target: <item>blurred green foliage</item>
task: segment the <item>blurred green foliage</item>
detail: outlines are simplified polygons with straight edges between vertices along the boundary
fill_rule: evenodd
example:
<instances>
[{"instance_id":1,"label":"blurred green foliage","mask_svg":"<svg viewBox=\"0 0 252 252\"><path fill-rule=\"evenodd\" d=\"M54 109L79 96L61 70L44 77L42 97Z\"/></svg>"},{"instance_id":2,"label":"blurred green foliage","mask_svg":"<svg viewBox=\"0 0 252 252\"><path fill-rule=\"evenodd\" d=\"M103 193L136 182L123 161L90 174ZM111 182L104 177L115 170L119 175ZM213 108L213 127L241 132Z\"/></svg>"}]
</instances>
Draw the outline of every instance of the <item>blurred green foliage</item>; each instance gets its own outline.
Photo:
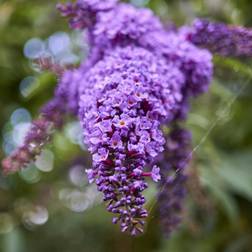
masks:
<instances>
[{"instance_id":1,"label":"blurred green foliage","mask_svg":"<svg viewBox=\"0 0 252 252\"><path fill-rule=\"evenodd\" d=\"M194 150L194 158L190 168L189 191L183 225L167 240L163 238L158 226L158 216L154 208L151 212L146 232L142 237L132 238L119 232L118 228L111 224L110 216L104 209L94 188L88 186L77 165L73 163L76 157L82 156L85 166L89 167L90 161L87 152L74 142L72 135L78 133L78 127L71 117L62 131L55 136L52 144L48 146L46 159L13 176L7 178L0 175L0 252L84 251L97 252L103 251L116 252L144 251L167 252L248 252L252 251L252 102L252 78L251 59L226 59L215 56L215 78L209 92L193 102L187 125L193 132ZM55 77L48 73L39 73L33 70L29 61L24 55L23 50L27 41L36 37L45 40L57 31L64 31L74 36L70 31L65 20L61 18L55 9L56 0L1 0L0 5L0 114L1 141L0 158L4 157L7 148L4 144L15 127L9 118L17 108L24 108L30 112L33 118L37 116L40 106L52 96L56 81ZM248 0L213 0L160 0L142 1L133 1L139 4L144 3L150 7L167 23L175 23L179 25L190 22L197 16L218 20L233 24L252 26L252 2ZM34 77L28 95L23 96L20 91L20 82L28 76ZM152 205L155 200L155 189L151 187L146 194ZM52 168L48 173L49 164Z\"/></svg>"}]
</instances>

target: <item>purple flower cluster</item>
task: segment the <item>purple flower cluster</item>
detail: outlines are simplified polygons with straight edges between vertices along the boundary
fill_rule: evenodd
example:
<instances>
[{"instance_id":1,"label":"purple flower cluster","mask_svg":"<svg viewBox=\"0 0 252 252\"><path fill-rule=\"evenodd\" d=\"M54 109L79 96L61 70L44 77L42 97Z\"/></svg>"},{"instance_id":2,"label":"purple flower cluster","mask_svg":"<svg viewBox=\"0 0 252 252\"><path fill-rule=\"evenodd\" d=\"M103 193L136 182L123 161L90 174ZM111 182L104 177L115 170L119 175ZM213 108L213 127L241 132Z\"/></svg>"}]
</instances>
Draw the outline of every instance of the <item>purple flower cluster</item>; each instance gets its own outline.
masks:
<instances>
[{"instance_id":1,"label":"purple flower cluster","mask_svg":"<svg viewBox=\"0 0 252 252\"><path fill-rule=\"evenodd\" d=\"M205 50L199 49L176 33L172 32L167 33L159 20L147 9L137 9L130 5L124 4L118 4L115 8L98 11L95 16L95 20L89 23L79 18L80 27L88 27L91 50L87 62L81 66L78 71L82 77L74 85L70 80L68 85L75 91L67 91L70 96L68 100L72 101L71 93L75 93L78 86L79 104L79 116L84 132L85 143L93 156L93 168L86 171L90 182L95 182L99 191L103 192L108 210L116 215L113 219L114 223L120 222L122 232L128 230L133 235L142 232L147 212L144 207L145 200L141 193L147 186L146 177L150 177L156 182L160 179L159 168L155 164L155 159L164 149L165 140L161 128L162 124L169 123L186 116L188 109L188 98L193 95L197 95L206 90L211 80L212 72L211 54Z\"/></svg>"},{"instance_id":2,"label":"purple flower cluster","mask_svg":"<svg viewBox=\"0 0 252 252\"><path fill-rule=\"evenodd\" d=\"M122 231L129 230L133 235L142 232L143 218L147 216L147 212L143 207L145 200L141 192L148 187L144 177L150 177L156 182L160 178L158 166L154 166L151 172L146 171L146 165L152 162L157 155L163 151L165 140L160 129L161 123L171 121L179 107L181 89L184 84L184 75L176 68L144 49L133 46L128 46L123 48L119 47L110 52L85 75L80 84L80 118L84 131L85 142L93 156L93 168L87 171L90 182L95 181L99 190L104 193L104 200L108 202L107 209L118 216L112 222L120 222Z\"/></svg>"},{"instance_id":3,"label":"purple flower cluster","mask_svg":"<svg viewBox=\"0 0 252 252\"><path fill-rule=\"evenodd\" d=\"M96 16L98 12L107 11L115 7L118 0L108 0L104 1L96 0L79 0L75 3L59 4L57 6L58 10L62 13L63 16L70 17L70 26L73 28L86 28L92 25L96 22Z\"/></svg>"},{"instance_id":4,"label":"purple flower cluster","mask_svg":"<svg viewBox=\"0 0 252 252\"><path fill-rule=\"evenodd\" d=\"M77 116L78 115L79 105L79 95L78 91L79 87L79 82L83 76L83 72L84 71L72 69L74 70L66 70L62 75L60 79L59 84L55 92L55 96L60 98L63 104L62 103L62 107L68 112L72 114Z\"/></svg>"},{"instance_id":5,"label":"purple flower cluster","mask_svg":"<svg viewBox=\"0 0 252 252\"><path fill-rule=\"evenodd\" d=\"M84 142L92 155L93 168L86 170L89 181L96 183L98 190L102 192L109 212L114 214L113 223L120 223L121 229L135 235L143 231L144 221L148 214L144 207L145 199L142 193L148 186L146 177L159 183L160 192L158 198L159 210L165 232L168 233L178 225L184 194L184 184L186 177L185 168L190 158L188 150L190 139L189 133L179 128L173 129L172 125L177 125L178 121L187 117L190 97L196 96L207 90L212 78L212 56L209 50L198 48L198 45L227 56L235 47L234 55L251 54L250 47L246 40L251 36L249 30L208 23L203 21L197 21L192 28L185 27L178 31L171 29L167 31L158 18L149 10L136 8L128 4L120 4L115 0L77 0L76 3L59 4L58 8L64 16L70 17L71 28L87 29L90 51L87 60L76 69L69 70L49 64L45 64L46 69L50 68L61 76L53 101L46 106L39 121L35 122L22 147L2 163L5 170L15 171L35 158L51 134L51 128L58 128L62 123L62 115L67 112L78 116L83 128ZM173 130L167 137L161 130L165 124Z\"/></svg>"},{"instance_id":6,"label":"purple flower cluster","mask_svg":"<svg viewBox=\"0 0 252 252\"><path fill-rule=\"evenodd\" d=\"M172 231L177 227L180 222L182 213L184 197L186 192L185 187L185 183L187 178L185 169L187 166L191 158L191 134L186 130L182 129L178 127L174 127L169 134L166 139L165 151L163 155L163 158L159 164L162 172L162 179L159 186L160 190L158 198L159 210L161 226L165 235L169 236Z\"/></svg>"},{"instance_id":7,"label":"purple flower cluster","mask_svg":"<svg viewBox=\"0 0 252 252\"><path fill-rule=\"evenodd\" d=\"M20 147L12 154L8 157L2 161L3 170L5 174L13 173L27 166L30 162L34 161L41 152L43 148L50 140L53 133L55 129L60 127L62 124L62 115L64 112L63 105L61 101L57 99L55 99L50 102L42 109L40 118L39 118L32 123L29 133L26 137L24 142L21 147Z\"/></svg>"},{"instance_id":8,"label":"purple flower cluster","mask_svg":"<svg viewBox=\"0 0 252 252\"><path fill-rule=\"evenodd\" d=\"M157 163L158 156L164 151L166 140L161 128L163 124L173 123L179 119L185 118L188 110L188 98L206 90L210 82L212 74L211 54L207 51L196 47L174 31L167 32L160 21L149 9L139 9L127 4L117 4L116 1L79 0L74 4L59 5L62 15L70 17L70 23L73 28L88 28L90 51L87 61L75 70L64 71L55 94L55 100L59 100L58 113L62 110L78 115L83 128L85 143L92 155L93 167L86 171L90 182L95 182L99 191L103 193L105 202L107 202L107 210L114 214L113 223L120 223L121 229L135 235L143 231L144 221L148 214L144 207L145 199L142 193L148 186L146 178L150 178L155 182L166 181L169 174L161 171ZM173 184L166 182L164 186L179 187L179 180L175 179ZM28 138L23 146L29 146L35 137ZM34 145L42 147L40 138ZM54 118L46 118L46 121L54 122ZM46 137L48 133L44 131L42 135Z\"/></svg>"},{"instance_id":9,"label":"purple flower cluster","mask_svg":"<svg viewBox=\"0 0 252 252\"><path fill-rule=\"evenodd\" d=\"M207 20L197 19L194 23L192 28L189 28L186 33L187 35L187 39L196 45L201 46L208 49L214 53L217 53L224 56L252 56L252 30L247 28L236 26L227 25L223 23L213 23Z\"/></svg>"}]
</instances>

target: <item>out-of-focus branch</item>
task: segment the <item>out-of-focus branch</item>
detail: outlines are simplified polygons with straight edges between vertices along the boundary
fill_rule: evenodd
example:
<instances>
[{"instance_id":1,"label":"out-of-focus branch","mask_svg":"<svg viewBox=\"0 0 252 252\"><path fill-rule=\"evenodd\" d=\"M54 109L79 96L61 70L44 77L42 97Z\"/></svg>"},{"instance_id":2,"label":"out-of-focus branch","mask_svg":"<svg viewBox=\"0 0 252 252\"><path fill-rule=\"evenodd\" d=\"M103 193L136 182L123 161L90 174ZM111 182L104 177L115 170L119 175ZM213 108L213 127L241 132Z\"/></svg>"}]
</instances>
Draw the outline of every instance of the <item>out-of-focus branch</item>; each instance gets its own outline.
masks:
<instances>
[{"instance_id":1,"label":"out-of-focus branch","mask_svg":"<svg viewBox=\"0 0 252 252\"><path fill-rule=\"evenodd\" d=\"M191 28L182 29L182 32L185 32L188 40L197 45L209 49L211 52L219 54L223 56L252 56L252 29L238 26L227 25L223 23L217 23L211 22L207 20L198 19L193 23L193 27Z\"/></svg>"}]
</instances>

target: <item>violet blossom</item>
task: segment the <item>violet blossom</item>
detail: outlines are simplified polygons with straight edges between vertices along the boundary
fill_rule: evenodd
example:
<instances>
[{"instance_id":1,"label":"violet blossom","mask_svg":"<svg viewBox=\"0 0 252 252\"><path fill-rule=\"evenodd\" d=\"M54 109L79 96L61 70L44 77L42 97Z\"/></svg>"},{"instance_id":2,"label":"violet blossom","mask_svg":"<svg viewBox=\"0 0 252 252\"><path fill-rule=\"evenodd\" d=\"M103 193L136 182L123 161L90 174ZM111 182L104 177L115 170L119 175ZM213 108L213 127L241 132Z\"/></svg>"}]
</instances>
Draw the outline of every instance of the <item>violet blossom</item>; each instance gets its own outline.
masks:
<instances>
[{"instance_id":1,"label":"violet blossom","mask_svg":"<svg viewBox=\"0 0 252 252\"><path fill-rule=\"evenodd\" d=\"M85 171L90 183L95 182L98 190L102 193L108 211L114 214L113 223L119 223L122 231L127 231L134 235L142 233L148 212L145 208L145 199L142 193L148 186L150 179L157 183L160 190L158 197L158 205L163 228L167 234L178 225L185 193L184 183L186 179L185 169L189 160L188 146L190 137L187 132L176 128L167 136L162 130L163 124L171 128L181 120L186 118L189 108L189 98L207 91L212 78L212 54L208 49L224 55L232 54L231 48L237 48L235 55L243 54L251 55L251 47L247 40L249 36L247 30L206 23L195 23L192 28L185 27L178 31L174 29L167 30L158 17L153 14L151 10L134 7L130 4L120 3L116 0L101 1L97 0L78 0L74 3L61 4L57 6L63 16L69 17L71 29L87 29L90 49L87 59L77 68L62 71L62 68L52 67L53 71L60 72L60 78L53 101L56 106L46 105L41 123L35 123L27 137L23 146L12 155L3 161L3 166L6 171L16 171L36 157L51 135L51 126L58 129L62 122L62 115L70 113L78 117L83 129L84 142L92 156L93 166ZM224 41L227 46L225 52L217 46ZM237 39L238 30L244 34L243 38ZM29 149L32 143L36 151ZM208 36L210 42L206 41L205 35Z\"/></svg>"},{"instance_id":2,"label":"violet blossom","mask_svg":"<svg viewBox=\"0 0 252 252\"><path fill-rule=\"evenodd\" d=\"M252 56L252 29L238 26L227 25L223 23L214 23L207 20L201 19L194 20L193 27L189 27L183 31L185 33L188 40L197 45L202 47L207 48L213 53L217 53L224 56Z\"/></svg>"},{"instance_id":3,"label":"violet blossom","mask_svg":"<svg viewBox=\"0 0 252 252\"><path fill-rule=\"evenodd\" d=\"M165 151L159 165L161 169L162 173L162 179L159 185L160 189L158 197L158 206L160 218L160 223L163 231L166 236L169 236L172 231L179 225L182 217L183 211L184 200L186 191L186 187L185 185L187 177L186 169L191 158L191 136L190 132L177 126L175 126L168 135L166 139Z\"/></svg>"}]
</instances>

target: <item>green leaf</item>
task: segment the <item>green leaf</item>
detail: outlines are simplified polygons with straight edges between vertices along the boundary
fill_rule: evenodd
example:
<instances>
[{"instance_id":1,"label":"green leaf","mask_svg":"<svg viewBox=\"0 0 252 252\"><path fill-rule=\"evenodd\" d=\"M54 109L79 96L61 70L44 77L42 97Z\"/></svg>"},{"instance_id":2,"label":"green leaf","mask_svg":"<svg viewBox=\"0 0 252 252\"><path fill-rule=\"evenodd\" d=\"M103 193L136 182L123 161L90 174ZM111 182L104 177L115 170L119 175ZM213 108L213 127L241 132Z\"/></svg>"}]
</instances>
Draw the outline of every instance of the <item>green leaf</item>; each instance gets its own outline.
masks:
<instances>
[{"instance_id":1,"label":"green leaf","mask_svg":"<svg viewBox=\"0 0 252 252\"><path fill-rule=\"evenodd\" d=\"M252 165L251 167L252 161L252 152L248 152L246 153L239 153L231 155L225 156L222 162L221 166L218 170L219 175L220 175L225 182L226 182L229 189L245 197L250 200L252 200Z\"/></svg>"}]
</instances>

